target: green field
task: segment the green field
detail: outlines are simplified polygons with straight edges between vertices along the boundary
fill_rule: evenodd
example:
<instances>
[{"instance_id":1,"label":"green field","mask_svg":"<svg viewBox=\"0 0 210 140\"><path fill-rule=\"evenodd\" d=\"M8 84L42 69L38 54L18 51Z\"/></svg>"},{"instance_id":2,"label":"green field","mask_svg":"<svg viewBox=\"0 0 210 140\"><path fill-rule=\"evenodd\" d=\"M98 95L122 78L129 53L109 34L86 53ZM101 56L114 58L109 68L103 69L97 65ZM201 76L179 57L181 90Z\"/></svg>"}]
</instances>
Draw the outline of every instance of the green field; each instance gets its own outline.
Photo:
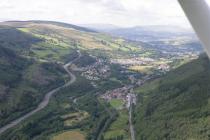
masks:
<instances>
[{"instance_id":1,"label":"green field","mask_svg":"<svg viewBox=\"0 0 210 140\"><path fill-rule=\"evenodd\" d=\"M135 66L131 66L128 68L129 70L138 72L144 74L152 74L154 69L154 66L144 66L139 65Z\"/></svg>"},{"instance_id":2,"label":"green field","mask_svg":"<svg viewBox=\"0 0 210 140\"><path fill-rule=\"evenodd\" d=\"M51 140L85 140L85 137L81 132L77 131L68 131L64 132L53 137Z\"/></svg>"},{"instance_id":3,"label":"green field","mask_svg":"<svg viewBox=\"0 0 210 140\"><path fill-rule=\"evenodd\" d=\"M114 138L112 139L119 137L123 138L125 140L130 140L130 136L128 124L128 111L126 110L122 110L118 111L119 113L119 115L115 121L113 122L104 135L104 139L107 140L111 139Z\"/></svg>"},{"instance_id":4,"label":"green field","mask_svg":"<svg viewBox=\"0 0 210 140\"><path fill-rule=\"evenodd\" d=\"M118 109L118 110L123 108L124 102L122 99L113 99L111 100L110 101L110 105L116 109Z\"/></svg>"}]
</instances>

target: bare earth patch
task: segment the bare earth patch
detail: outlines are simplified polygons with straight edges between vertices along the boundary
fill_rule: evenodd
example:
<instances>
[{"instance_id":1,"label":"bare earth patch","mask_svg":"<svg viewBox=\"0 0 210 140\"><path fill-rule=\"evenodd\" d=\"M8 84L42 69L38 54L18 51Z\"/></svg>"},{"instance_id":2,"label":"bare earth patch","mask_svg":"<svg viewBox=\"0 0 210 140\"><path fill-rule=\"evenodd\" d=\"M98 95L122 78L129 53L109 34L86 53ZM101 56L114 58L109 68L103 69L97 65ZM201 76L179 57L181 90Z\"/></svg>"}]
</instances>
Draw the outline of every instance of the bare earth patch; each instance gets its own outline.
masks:
<instances>
[{"instance_id":1,"label":"bare earth patch","mask_svg":"<svg viewBox=\"0 0 210 140\"><path fill-rule=\"evenodd\" d=\"M52 138L52 140L85 140L85 136L81 133L78 131L68 131L57 135Z\"/></svg>"}]
</instances>

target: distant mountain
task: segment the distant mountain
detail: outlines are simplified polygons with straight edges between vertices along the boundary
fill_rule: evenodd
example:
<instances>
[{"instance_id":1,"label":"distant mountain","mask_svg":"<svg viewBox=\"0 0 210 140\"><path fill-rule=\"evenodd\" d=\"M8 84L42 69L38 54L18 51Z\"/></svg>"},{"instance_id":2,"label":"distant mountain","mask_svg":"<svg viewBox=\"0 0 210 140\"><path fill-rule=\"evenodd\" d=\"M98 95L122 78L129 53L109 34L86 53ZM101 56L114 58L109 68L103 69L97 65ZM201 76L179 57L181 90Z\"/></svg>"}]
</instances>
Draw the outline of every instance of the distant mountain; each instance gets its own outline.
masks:
<instances>
[{"instance_id":1,"label":"distant mountain","mask_svg":"<svg viewBox=\"0 0 210 140\"><path fill-rule=\"evenodd\" d=\"M117 29L122 28L120 27L115 25L109 24L83 24L80 26L85 27L96 31L103 32L107 32Z\"/></svg>"},{"instance_id":2,"label":"distant mountain","mask_svg":"<svg viewBox=\"0 0 210 140\"><path fill-rule=\"evenodd\" d=\"M102 28L95 26L97 25L92 25L91 28L96 30L100 32L104 32L113 36L121 37L122 38L133 41L138 42L142 42L146 43L151 47L157 51L159 51L171 53L171 52L176 54L177 53L181 51L183 51L182 52L187 50L197 52L199 53L203 51L201 45L196 36L191 29L188 29L176 26L163 26L159 25L149 26L139 26L127 28L123 28L114 26L101 26Z\"/></svg>"},{"instance_id":3,"label":"distant mountain","mask_svg":"<svg viewBox=\"0 0 210 140\"><path fill-rule=\"evenodd\" d=\"M147 42L156 40L160 40L173 38L179 36L186 36L190 37L195 38L195 36L192 31L192 30L174 26L135 26L137 27L125 28L119 28L111 30L107 30L106 32L111 34L114 35L122 37L128 39L136 41L143 41Z\"/></svg>"},{"instance_id":4,"label":"distant mountain","mask_svg":"<svg viewBox=\"0 0 210 140\"><path fill-rule=\"evenodd\" d=\"M137 107L135 111L135 125L137 140L171 139L178 140L185 139L185 140L189 139L205 140L209 139L210 127L209 116L210 118L210 105L209 107L210 93L209 91L210 87L210 65L209 60L207 56L202 55L200 58L180 67L177 69L170 72L164 77L148 83L141 87L136 90L139 96L139 101Z\"/></svg>"},{"instance_id":5,"label":"distant mountain","mask_svg":"<svg viewBox=\"0 0 210 140\"><path fill-rule=\"evenodd\" d=\"M130 28L128 29L132 29L138 31L145 31L149 32L147 31L154 32L164 32L179 33L183 33L192 32L192 30L184 28L178 26L174 26L160 25L151 25L149 26L138 26Z\"/></svg>"}]
</instances>

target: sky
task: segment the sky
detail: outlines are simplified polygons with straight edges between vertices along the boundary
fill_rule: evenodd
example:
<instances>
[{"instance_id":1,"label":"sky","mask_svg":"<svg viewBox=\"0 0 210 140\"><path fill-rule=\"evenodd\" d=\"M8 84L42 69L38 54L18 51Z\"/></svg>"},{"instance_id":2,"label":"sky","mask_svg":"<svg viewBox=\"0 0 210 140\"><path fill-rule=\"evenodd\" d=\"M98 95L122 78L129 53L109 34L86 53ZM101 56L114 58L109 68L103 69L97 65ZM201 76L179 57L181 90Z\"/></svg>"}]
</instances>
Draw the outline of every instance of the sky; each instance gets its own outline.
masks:
<instances>
[{"instance_id":1,"label":"sky","mask_svg":"<svg viewBox=\"0 0 210 140\"><path fill-rule=\"evenodd\" d=\"M15 20L46 20L59 21L74 24L111 24L123 27L139 26L150 25L168 25L186 27L190 27L189 23L186 18L181 8L176 0L0 0L0 21ZM209 4L210 4L210 0L206 0Z\"/></svg>"}]
</instances>

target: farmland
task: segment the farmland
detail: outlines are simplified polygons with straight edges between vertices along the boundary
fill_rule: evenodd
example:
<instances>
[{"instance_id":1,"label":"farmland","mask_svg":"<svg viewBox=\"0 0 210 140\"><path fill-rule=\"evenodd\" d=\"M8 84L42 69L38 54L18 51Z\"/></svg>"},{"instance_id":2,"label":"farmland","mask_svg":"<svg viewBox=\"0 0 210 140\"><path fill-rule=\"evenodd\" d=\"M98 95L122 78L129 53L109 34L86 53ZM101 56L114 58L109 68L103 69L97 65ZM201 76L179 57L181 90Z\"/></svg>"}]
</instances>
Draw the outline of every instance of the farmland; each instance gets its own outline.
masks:
<instances>
[{"instance_id":1,"label":"farmland","mask_svg":"<svg viewBox=\"0 0 210 140\"><path fill-rule=\"evenodd\" d=\"M83 134L80 133L82 132L74 131L66 131L68 132L64 132L53 137L52 140L85 140L85 138Z\"/></svg>"}]
</instances>

